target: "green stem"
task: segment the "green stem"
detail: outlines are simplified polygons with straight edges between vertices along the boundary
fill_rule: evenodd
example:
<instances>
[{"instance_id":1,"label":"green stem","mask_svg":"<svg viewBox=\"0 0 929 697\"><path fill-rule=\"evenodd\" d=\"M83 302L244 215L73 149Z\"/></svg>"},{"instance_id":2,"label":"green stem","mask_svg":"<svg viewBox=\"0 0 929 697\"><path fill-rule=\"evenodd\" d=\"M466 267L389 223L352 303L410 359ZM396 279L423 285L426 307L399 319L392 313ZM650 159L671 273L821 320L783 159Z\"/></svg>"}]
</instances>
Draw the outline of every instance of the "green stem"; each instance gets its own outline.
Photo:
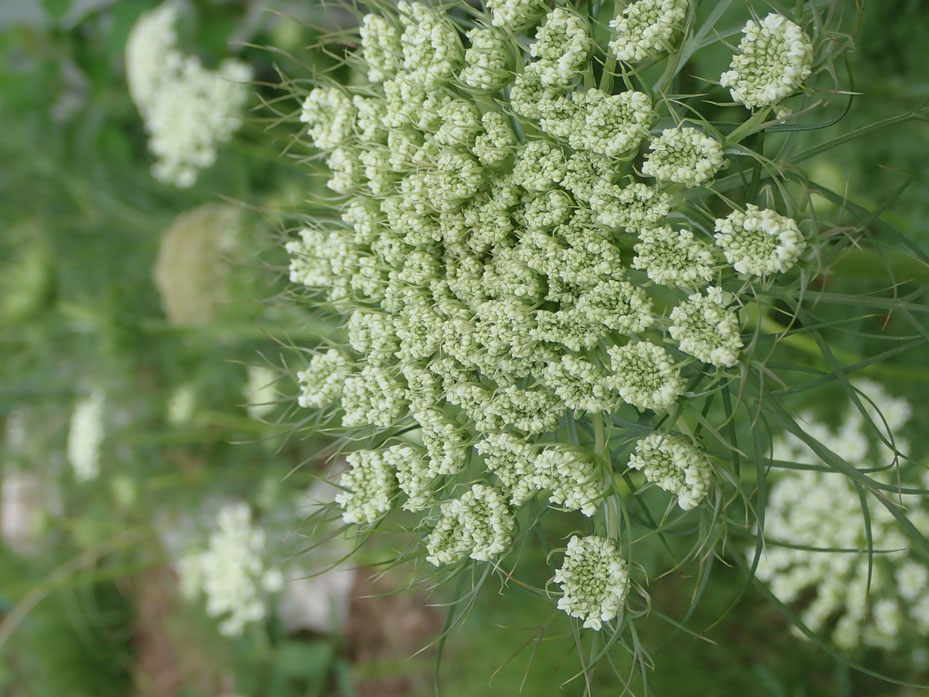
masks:
<instances>
[{"instance_id":1,"label":"green stem","mask_svg":"<svg viewBox=\"0 0 929 697\"><path fill-rule=\"evenodd\" d=\"M789 329L767 316L762 316L759 323L762 330L768 333L781 335L779 342L816 358L818 363L822 358L822 353L815 340L810 337L796 332L790 333ZM859 372L864 375L880 376L922 382L929 382L929 370L918 370L911 366L895 366L882 362L869 365ZM838 346L832 346L832 351L836 358L846 365L852 365L863 361L862 357L857 355Z\"/></svg>"},{"instance_id":2,"label":"green stem","mask_svg":"<svg viewBox=\"0 0 929 697\"><path fill-rule=\"evenodd\" d=\"M601 414L592 414L591 421L594 433L595 442L594 446L595 454L600 458L609 463L610 459L609 453L607 447L607 441L603 421Z\"/></svg>"},{"instance_id":3,"label":"green stem","mask_svg":"<svg viewBox=\"0 0 929 697\"><path fill-rule=\"evenodd\" d=\"M607 58L604 64L604 67L599 86L600 90L607 93L611 93L613 85L613 74L617 63L617 59L613 54L609 47L609 36L608 36L606 52ZM623 3L619 0L614 1L613 17L615 17L623 10Z\"/></svg>"},{"instance_id":4,"label":"green stem","mask_svg":"<svg viewBox=\"0 0 929 697\"><path fill-rule=\"evenodd\" d=\"M798 163L820 154L873 131L914 120L927 121L927 115L923 106L904 113L866 125L803 151L791 159L791 163Z\"/></svg>"},{"instance_id":5,"label":"green stem","mask_svg":"<svg viewBox=\"0 0 929 697\"><path fill-rule=\"evenodd\" d=\"M770 107L766 107L754 113L747 121L746 121L729 134L726 139L727 145L734 145L749 136L761 130L764 123L770 111Z\"/></svg>"}]
</instances>

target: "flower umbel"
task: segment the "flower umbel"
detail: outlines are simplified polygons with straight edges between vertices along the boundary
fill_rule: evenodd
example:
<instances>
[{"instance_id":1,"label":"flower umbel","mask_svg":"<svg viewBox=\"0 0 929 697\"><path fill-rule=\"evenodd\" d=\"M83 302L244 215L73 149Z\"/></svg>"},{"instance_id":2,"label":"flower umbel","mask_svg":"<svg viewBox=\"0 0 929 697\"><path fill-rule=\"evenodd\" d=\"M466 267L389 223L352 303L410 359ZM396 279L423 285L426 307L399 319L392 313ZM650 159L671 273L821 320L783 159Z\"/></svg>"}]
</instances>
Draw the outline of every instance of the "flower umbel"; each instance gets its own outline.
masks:
<instances>
[{"instance_id":1,"label":"flower umbel","mask_svg":"<svg viewBox=\"0 0 929 697\"><path fill-rule=\"evenodd\" d=\"M709 90L684 94L680 75L691 54L714 36L689 0L642 0L622 4L607 48L600 22L581 6L551 6L532 0L489 0L486 12L405 2L376 8L362 23L357 49L344 63L359 72L343 83L327 81L300 95L313 162L327 162L330 179L316 220L304 220L288 243L290 279L310 300L345 318L299 375L301 406L320 408L322 424L343 436L348 464L337 499L344 520L365 529L397 522L416 536L411 556L428 561L442 578L479 562L501 571L544 532L532 529L562 518L577 531L555 581L563 586L560 607L596 630L622 614L630 583L625 540L653 540L622 515L642 480L655 485L640 500L649 507L667 490L674 498L673 520L700 515L701 525L727 525L731 519L706 503L711 488L720 487L719 506L732 505L740 479L729 472L729 436L726 396L748 400L742 381L759 363L753 355L760 318L768 321L779 283L793 283L796 274L773 274L801 263L805 239L794 231L814 229L792 187L768 182L790 169L770 166L762 138L748 138L763 121L741 111L742 124L713 120ZM774 69L760 57L778 42L753 34L736 59L745 80ZM632 436L637 444L626 469L614 456ZM704 535L691 559L707 559L714 535ZM795 38L786 23L771 23L765 30ZM762 162L753 183L742 163ZM795 73L790 93L806 78Z\"/></svg>"},{"instance_id":2,"label":"flower umbel","mask_svg":"<svg viewBox=\"0 0 929 697\"><path fill-rule=\"evenodd\" d=\"M627 5L619 15L610 22L610 27L615 31L615 38L609 43L609 48L619 60L629 62L643 61L660 53L672 50L674 37L682 30L690 0L638 0Z\"/></svg>"},{"instance_id":3,"label":"flower umbel","mask_svg":"<svg viewBox=\"0 0 929 697\"><path fill-rule=\"evenodd\" d=\"M661 181L679 183L689 187L705 184L726 164L722 147L716 140L691 127L668 128L656 139L650 142L650 151L642 167L643 174L654 177Z\"/></svg>"},{"instance_id":4,"label":"flower umbel","mask_svg":"<svg viewBox=\"0 0 929 697\"><path fill-rule=\"evenodd\" d=\"M747 204L745 213L735 210L727 218L715 220L715 244L721 248L728 262L740 273L759 276L785 272L796 263L806 248L806 243L795 221L768 209L762 209L752 204Z\"/></svg>"},{"instance_id":5,"label":"flower umbel","mask_svg":"<svg viewBox=\"0 0 929 697\"><path fill-rule=\"evenodd\" d=\"M695 507L707 494L712 482L712 471L705 455L700 448L681 437L657 433L653 433L638 442L628 464L630 468L642 471L648 481L654 483L662 489L677 496L678 504L681 509L689 510Z\"/></svg>"},{"instance_id":6,"label":"flower umbel","mask_svg":"<svg viewBox=\"0 0 929 697\"><path fill-rule=\"evenodd\" d=\"M721 74L720 83L723 87L729 87L732 99L750 109L774 105L794 93L812 73L813 48L808 38L799 26L778 13L770 13L762 21L749 20L743 28L743 37L738 47L738 52L733 58L730 70Z\"/></svg>"},{"instance_id":7,"label":"flower umbel","mask_svg":"<svg viewBox=\"0 0 929 697\"><path fill-rule=\"evenodd\" d=\"M553 581L561 586L563 595L558 601L558 608L572 616L583 620L583 627L599 630L604 622L608 622L621 614L630 585L627 564L619 554L612 540L595 536L581 537L574 535L569 542L562 567L555 572Z\"/></svg>"},{"instance_id":8,"label":"flower umbel","mask_svg":"<svg viewBox=\"0 0 929 697\"><path fill-rule=\"evenodd\" d=\"M910 552L911 542L897 524L893 514L880 504L869 502L869 521L862 519L860 490L844 476L833 471L781 469L770 491L764 530L766 545L757 567L757 576L770 584L771 591L784 603L801 605L800 618L809 629L828 637L839 647L848 651L861 646L904 652L908 635L924 637L929 631L929 566ZM849 404L842 415L838 428L829 427L810 413L801 414L799 421L818 441L859 469L881 468L892 454L886 444L876 438L859 409ZM901 432L909 417L911 404L890 396L882 386L867 379L852 382L866 406L871 420L881 424L879 432L893 439L897 450L909 450ZM890 495L907 507L909 520L921 530L929 526L929 516L924 497L894 491L899 486L925 489L929 482L922 468L905 467L891 475L879 474ZM774 459L820 469L825 465L807 445L791 434L782 434L773 441Z\"/></svg>"}]
</instances>

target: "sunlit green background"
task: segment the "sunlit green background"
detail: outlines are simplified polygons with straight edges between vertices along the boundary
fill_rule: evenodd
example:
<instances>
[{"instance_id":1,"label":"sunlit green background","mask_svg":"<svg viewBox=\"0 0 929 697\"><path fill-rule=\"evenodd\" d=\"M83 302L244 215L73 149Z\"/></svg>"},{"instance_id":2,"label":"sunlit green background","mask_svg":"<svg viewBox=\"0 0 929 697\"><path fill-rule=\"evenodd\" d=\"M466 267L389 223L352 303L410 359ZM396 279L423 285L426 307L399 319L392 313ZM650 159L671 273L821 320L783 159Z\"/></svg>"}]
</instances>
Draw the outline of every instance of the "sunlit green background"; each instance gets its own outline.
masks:
<instances>
[{"instance_id":1,"label":"sunlit green background","mask_svg":"<svg viewBox=\"0 0 929 697\"><path fill-rule=\"evenodd\" d=\"M534 596L488 584L466 623L436 643L446 621L443 592L426 587L399 593L410 581L408 570L357 573L347 620L334 632L290 631L274 616L235 639L223 638L204 612L180 600L163 543L179 520L195 516L204 502L242 499L292 537L303 535L298 520L277 517L298 492L308 489L327 456L327 440L292 437L294 388L282 367L295 358L288 345L309 346L321 330L282 297L284 256L276 242L315 183L298 162L283 155L292 125L277 126L259 101L279 99L277 66L327 68L327 57L304 50L324 32L351 21L349 14L305 0L195 0L197 22L183 27L183 43L209 66L234 55L253 65L258 85L245 126L191 189L175 189L152 179L143 125L126 89L122 56L128 31L153 0L0 0L0 424L4 426L0 463L4 475L27 472L36 476L38 507L26 543L0 547L0 695L32 697L333 695L383 697L440 693L449 696L583 694L568 624ZM641 635L654 653L649 685L656 695L889 695L918 694L858 673L791 633L788 623L737 571L720 562L686 634L655 617L642 624ZM926 57L929 4L921 0L869 2L850 62L857 96L831 135L910 109L929 97ZM811 163L811 172L853 200L872 207L912 179L886 217L908 234L929 241L929 123L910 122L837 149ZM108 430L99 479L76 483L63 457L72 404L95 387L106 391ZM691 603L672 576L652 583L653 606L679 618ZM900 678L929 684L929 676L878 652L855 658ZM892 388L925 408L926 380L901 378ZM185 290L173 301L160 294L158 279ZM271 404L257 415L249 378ZM614 681L593 686L595 694L619 695L623 687ZM371 563L384 557L375 546L361 557ZM309 551L302 563L311 571L317 562Z\"/></svg>"}]
</instances>

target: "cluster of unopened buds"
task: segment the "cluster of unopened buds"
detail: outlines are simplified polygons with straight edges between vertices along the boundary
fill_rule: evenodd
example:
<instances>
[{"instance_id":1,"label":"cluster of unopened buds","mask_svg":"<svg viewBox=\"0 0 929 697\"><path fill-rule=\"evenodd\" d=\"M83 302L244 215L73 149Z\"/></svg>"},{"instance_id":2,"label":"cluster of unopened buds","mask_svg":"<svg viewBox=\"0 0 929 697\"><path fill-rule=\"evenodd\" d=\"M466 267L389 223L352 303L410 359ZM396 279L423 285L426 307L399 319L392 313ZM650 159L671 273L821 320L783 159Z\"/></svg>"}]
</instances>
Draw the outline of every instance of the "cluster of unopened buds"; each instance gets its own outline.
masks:
<instances>
[{"instance_id":1,"label":"cluster of unopened buds","mask_svg":"<svg viewBox=\"0 0 929 697\"><path fill-rule=\"evenodd\" d=\"M640 0L628 4L612 22L606 60L622 74L607 71L594 87L595 46L590 18L569 7L528 0L488 0L488 11L465 14L402 1L362 19L359 50L346 60L367 78L350 85L320 84L305 96L300 117L315 148L327 155L330 189L342 198L332 219L310 222L286 247L291 257L290 278L314 299L345 316L344 343L333 337L300 374L300 405L323 409L355 442L338 498L346 522L371 527L396 508L416 512L429 563L497 562L535 517L521 516L530 504L589 517L607 516L617 472L670 493L683 511L697 508L714 490L716 460L674 415L694 376L735 374L743 360L742 293L774 281L801 260L808 243L795 220L767 208L731 204L717 219L692 202L711 197L716 176L730 165L734 145L697 115L684 116L636 73L636 66L676 51L692 34L694 3L685 0ZM812 47L799 26L774 14L759 24L750 21L730 71L722 76L735 101L751 109L776 103L800 90L811 69ZM558 606L595 630L621 615L632 581L620 541L593 535L572 537L554 581L561 589ZM611 419L624 410L647 429L621 433ZM615 462L616 452L625 452L628 464Z\"/></svg>"}]
</instances>

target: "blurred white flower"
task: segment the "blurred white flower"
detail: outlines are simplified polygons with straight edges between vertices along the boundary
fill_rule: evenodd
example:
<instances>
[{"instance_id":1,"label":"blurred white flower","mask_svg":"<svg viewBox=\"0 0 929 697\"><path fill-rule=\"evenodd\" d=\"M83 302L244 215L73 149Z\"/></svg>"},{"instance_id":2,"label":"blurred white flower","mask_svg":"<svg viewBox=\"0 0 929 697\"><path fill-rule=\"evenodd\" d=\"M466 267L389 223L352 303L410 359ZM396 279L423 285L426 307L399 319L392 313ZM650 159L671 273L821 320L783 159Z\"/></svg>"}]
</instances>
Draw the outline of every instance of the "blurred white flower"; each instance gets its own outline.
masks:
<instances>
[{"instance_id":1,"label":"blurred white flower","mask_svg":"<svg viewBox=\"0 0 929 697\"><path fill-rule=\"evenodd\" d=\"M245 502L234 502L221 507L215 519L216 530L209 536L206 548L188 553L176 563L182 595L193 602L201 593L205 596L207 614L221 619L219 631L228 636L240 635L246 624L263 619L267 612L266 595L280 590L283 584L283 577L279 568L267 566L264 556L266 549L266 536L264 530L251 524L251 511Z\"/></svg>"},{"instance_id":2,"label":"blurred white flower","mask_svg":"<svg viewBox=\"0 0 929 697\"><path fill-rule=\"evenodd\" d=\"M275 386L276 372L269 367L261 366L249 366L247 381L244 392L246 408L249 416L255 419L260 419L274 409L278 396Z\"/></svg>"},{"instance_id":3,"label":"blurred white flower","mask_svg":"<svg viewBox=\"0 0 929 697\"><path fill-rule=\"evenodd\" d=\"M79 481L86 481L94 479L99 475L100 465L100 449L105 437L104 413L105 407L105 396L102 390L98 389L75 405L71 419L67 442L67 458L73 469L75 478Z\"/></svg>"},{"instance_id":4,"label":"blurred white flower","mask_svg":"<svg viewBox=\"0 0 929 697\"><path fill-rule=\"evenodd\" d=\"M162 237L152 277L159 292L164 312L171 323L182 326L192 326L208 322L228 296L227 276L229 267L225 258L234 252L239 220L238 211L231 206L218 204L205 204L179 215Z\"/></svg>"},{"instance_id":5,"label":"blurred white flower","mask_svg":"<svg viewBox=\"0 0 929 697\"><path fill-rule=\"evenodd\" d=\"M909 556L910 543L888 509L869 495L868 500L871 555L859 492L849 478L837 472L814 470L787 470L771 487L766 508L764 532L768 545L759 562L757 574L783 603L791 603L810 596L799 617L812 631L830 633L833 643L848 650L860 645L888 649L900 649L902 633L929 634L929 567ZM888 445L878 442L874 430L855 407L851 405L836 430L805 414L799 419L807 433L857 468L864 469L890 464ZM882 386L867 379L853 382L876 427L889 436L871 401L895 430L903 427L911 409L907 402L891 397ZM796 436L777 437L772 456L778 460L823 467L824 463ZM886 494L906 506L908 519L920 530L929 529L929 513L919 496L894 494L891 489ZM871 477L886 483L896 482L896 474L885 476L880 473ZM907 447L898 434L892 439L899 450ZM925 488L929 481L925 474L915 485Z\"/></svg>"},{"instance_id":6,"label":"blurred white flower","mask_svg":"<svg viewBox=\"0 0 929 697\"><path fill-rule=\"evenodd\" d=\"M196 399L195 392L191 384L185 384L176 388L171 394L168 399L166 407L166 419L168 423L174 426L178 426L183 425L189 422L193 416L196 405Z\"/></svg>"},{"instance_id":7,"label":"blurred white flower","mask_svg":"<svg viewBox=\"0 0 929 697\"><path fill-rule=\"evenodd\" d=\"M252 69L241 61L229 59L222 62L216 72L204 68L197 57L185 55L178 47L175 26L178 20L178 5L171 0L142 16L133 28L126 45L126 72L130 92L143 118L150 137L149 148L157 159L152 173L160 181L182 187L193 185L199 170L214 164L218 146L226 142L241 125L240 113L249 94L245 83L252 78Z\"/></svg>"}]
</instances>

